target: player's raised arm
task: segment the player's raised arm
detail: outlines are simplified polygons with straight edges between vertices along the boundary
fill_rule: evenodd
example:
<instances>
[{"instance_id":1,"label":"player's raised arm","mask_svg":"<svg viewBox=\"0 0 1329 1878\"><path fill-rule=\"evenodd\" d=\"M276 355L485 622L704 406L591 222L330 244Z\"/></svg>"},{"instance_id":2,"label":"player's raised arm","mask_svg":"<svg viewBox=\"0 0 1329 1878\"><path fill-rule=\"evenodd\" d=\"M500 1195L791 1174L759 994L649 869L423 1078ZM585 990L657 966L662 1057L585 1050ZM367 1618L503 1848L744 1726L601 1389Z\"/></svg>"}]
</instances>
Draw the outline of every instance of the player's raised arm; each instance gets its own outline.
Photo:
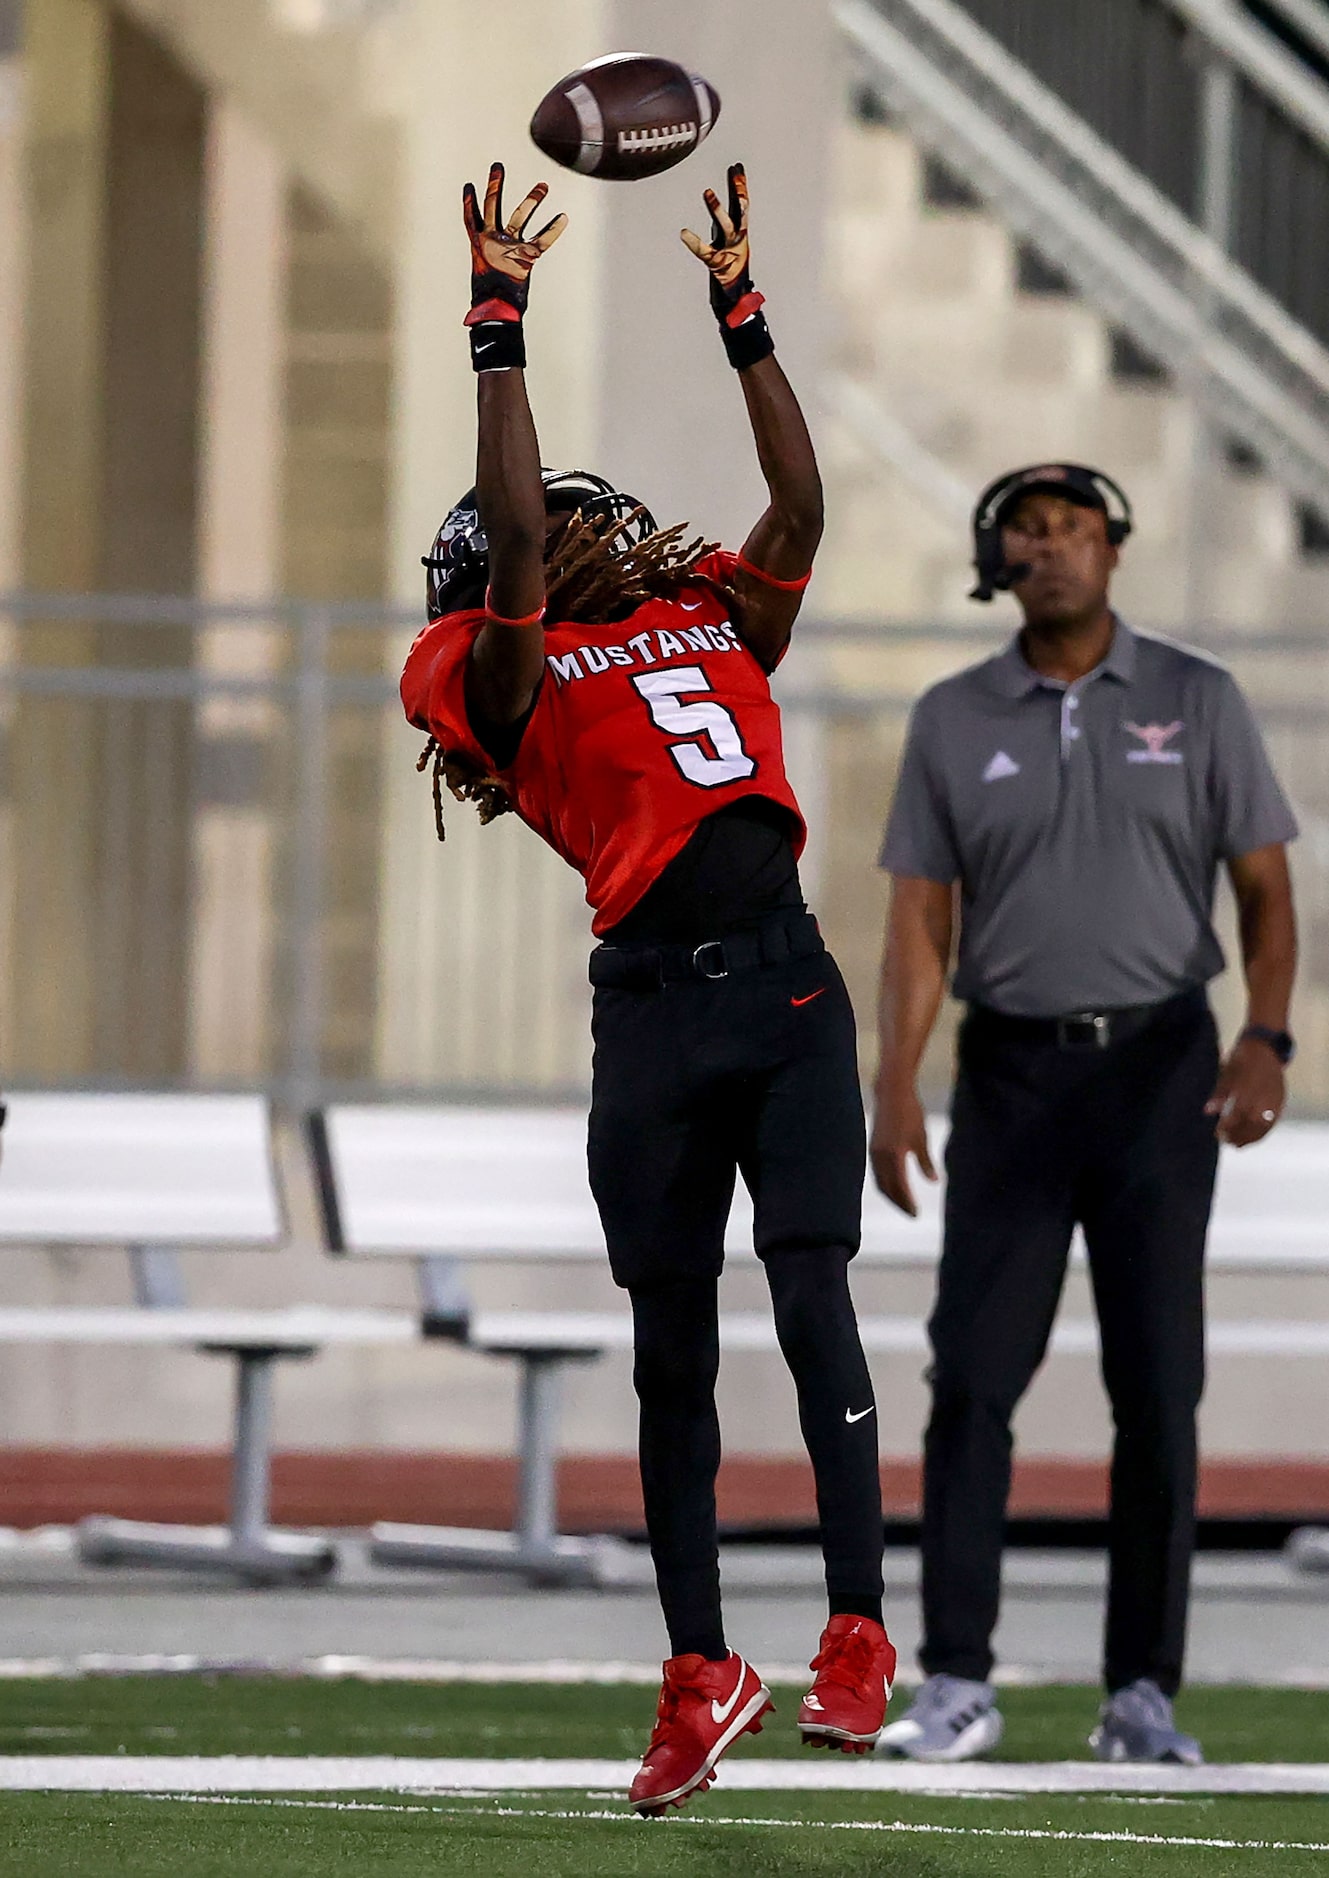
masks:
<instances>
[{"instance_id":1,"label":"player's raised arm","mask_svg":"<svg viewBox=\"0 0 1329 1878\"><path fill-rule=\"evenodd\" d=\"M504 223L502 209L503 165L491 166L482 214L473 184L463 191L464 218L472 253L472 308L467 317L478 396L477 502L489 550L488 620L476 638L471 669L473 704L487 720L500 726L515 722L529 709L543 670L544 563L546 516L538 442L524 382L525 348L522 326L533 265L563 231L567 218L559 215L528 240L524 231L549 190L538 183Z\"/></svg>"},{"instance_id":2,"label":"player's raised arm","mask_svg":"<svg viewBox=\"0 0 1329 1878\"><path fill-rule=\"evenodd\" d=\"M764 297L753 288L749 268L748 192L744 166L735 163L728 172L728 209L710 189L703 196L712 218L712 238L708 244L690 230L681 231L684 243L709 269L711 302L730 361L739 373L770 504L749 535L740 557L741 635L762 664L772 670L786 649L823 529L823 496L815 453L799 403L777 360L762 308Z\"/></svg>"}]
</instances>

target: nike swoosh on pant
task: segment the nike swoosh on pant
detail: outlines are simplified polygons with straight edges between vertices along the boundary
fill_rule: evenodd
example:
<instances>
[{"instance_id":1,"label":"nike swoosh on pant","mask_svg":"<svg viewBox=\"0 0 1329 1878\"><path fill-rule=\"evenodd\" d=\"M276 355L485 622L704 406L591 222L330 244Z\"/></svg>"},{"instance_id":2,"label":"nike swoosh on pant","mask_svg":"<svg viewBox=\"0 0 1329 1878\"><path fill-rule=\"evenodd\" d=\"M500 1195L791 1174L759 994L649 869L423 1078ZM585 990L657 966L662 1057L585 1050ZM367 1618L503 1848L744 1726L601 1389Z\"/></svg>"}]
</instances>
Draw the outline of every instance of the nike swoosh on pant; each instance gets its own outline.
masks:
<instances>
[{"instance_id":1,"label":"nike swoosh on pant","mask_svg":"<svg viewBox=\"0 0 1329 1878\"><path fill-rule=\"evenodd\" d=\"M745 1666L740 1662L737 1680L734 1690L726 1702L722 1704L713 1699L711 1705L712 1721L718 1726L723 1724L734 1710L745 1679Z\"/></svg>"},{"instance_id":2,"label":"nike swoosh on pant","mask_svg":"<svg viewBox=\"0 0 1329 1878\"><path fill-rule=\"evenodd\" d=\"M822 987L813 993L801 998L791 998L790 1002L793 1007L798 1008L813 1001L824 993L826 987Z\"/></svg>"},{"instance_id":3,"label":"nike swoosh on pant","mask_svg":"<svg viewBox=\"0 0 1329 1878\"><path fill-rule=\"evenodd\" d=\"M845 1421L852 1426L874 1412L875 1404L863 1410L856 1413L846 1409Z\"/></svg>"}]
</instances>

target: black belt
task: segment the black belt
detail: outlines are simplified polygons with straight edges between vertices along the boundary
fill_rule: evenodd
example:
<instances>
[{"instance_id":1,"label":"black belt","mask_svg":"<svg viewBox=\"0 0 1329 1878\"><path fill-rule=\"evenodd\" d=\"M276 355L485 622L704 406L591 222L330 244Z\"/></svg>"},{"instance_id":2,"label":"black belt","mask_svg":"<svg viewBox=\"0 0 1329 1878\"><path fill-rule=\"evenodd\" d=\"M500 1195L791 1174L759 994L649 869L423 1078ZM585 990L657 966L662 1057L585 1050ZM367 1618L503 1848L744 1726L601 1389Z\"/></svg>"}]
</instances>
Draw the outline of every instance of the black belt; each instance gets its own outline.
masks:
<instances>
[{"instance_id":1,"label":"black belt","mask_svg":"<svg viewBox=\"0 0 1329 1878\"><path fill-rule=\"evenodd\" d=\"M1143 1031L1162 1018L1205 1008L1208 1002L1203 987L1196 986L1163 1001L1146 1005L1082 1010L1051 1017L1016 1016L977 1004L969 1005L968 1023L983 1031L1054 1045L1058 1049L1105 1049Z\"/></svg>"},{"instance_id":2,"label":"black belt","mask_svg":"<svg viewBox=\"0 0 1329 1878\"><path fill-rule=\"evenodd\" d=\"M600 945L589 957L589 978L593 986L655 992L669 983L719 980L732 975L818 953L825 947L814 915L805 912L772 915L762 925L694 945L628 946Z\"/></svg>"}]
</instances>

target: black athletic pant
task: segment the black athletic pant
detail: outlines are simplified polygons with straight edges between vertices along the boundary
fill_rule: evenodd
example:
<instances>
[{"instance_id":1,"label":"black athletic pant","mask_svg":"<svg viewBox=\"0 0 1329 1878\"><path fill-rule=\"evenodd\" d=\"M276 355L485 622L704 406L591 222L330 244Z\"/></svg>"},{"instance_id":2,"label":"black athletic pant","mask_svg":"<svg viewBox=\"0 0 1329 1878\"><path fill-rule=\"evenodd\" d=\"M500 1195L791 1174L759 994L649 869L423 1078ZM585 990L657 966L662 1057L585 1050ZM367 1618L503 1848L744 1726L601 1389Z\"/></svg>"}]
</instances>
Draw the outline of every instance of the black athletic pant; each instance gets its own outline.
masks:
<instances>
[{"instance_id":1,"label":"black athletic pant","mask_svg":"<svg viewBox=\"0 0 1329 1878\"><path fill-rule=\"evenodd\" d=\"M1114 1420L1104 1677L1110 1692L1146 1676L1173 1695L1181 1679L1195 1517L1196 1413L1204 1381L1203 1254L1217 1163L1214 1119L1203 1113L1220 1064L1215 1025L1199 991L1117 1023L1110 1046L1063 1045L1032 1027L974 1009L962 1024L949 1146L944 1246L931 1324L933 1408L925 1442L923 1545L924 1669L985 1681L992 1669L1005 1509L1011 1475L1011 1415L1043 1358L1061 1292L1073 1227L1084 1227L1102 1346L1102 1369Z\"/></svg>"},{"instance_id":2,"label":"black athletic pant","mask_svg":"<svg viewBox=\"0 0 1329 1878\"><path fill-rule=\"evenodd\" d=\"M858 1245L865 1148L852 1009L830 954L823 952L714 980L672 983L655 992L597 988L593 1022L595 1049L588 1166L615 1277L632 1295L643 1495L656 1575L673 1653L723 1657L715 1499L720 1443L714 1391L718 1365L717 1282L737 1170L754 1197L756 1249L766 1265L779 1341L796 1383L801 1424L814 1469L831 1608L880 1617L882 1524L873 1395L849 1294L846 1269Z\"/></svg>"}]
</instances>

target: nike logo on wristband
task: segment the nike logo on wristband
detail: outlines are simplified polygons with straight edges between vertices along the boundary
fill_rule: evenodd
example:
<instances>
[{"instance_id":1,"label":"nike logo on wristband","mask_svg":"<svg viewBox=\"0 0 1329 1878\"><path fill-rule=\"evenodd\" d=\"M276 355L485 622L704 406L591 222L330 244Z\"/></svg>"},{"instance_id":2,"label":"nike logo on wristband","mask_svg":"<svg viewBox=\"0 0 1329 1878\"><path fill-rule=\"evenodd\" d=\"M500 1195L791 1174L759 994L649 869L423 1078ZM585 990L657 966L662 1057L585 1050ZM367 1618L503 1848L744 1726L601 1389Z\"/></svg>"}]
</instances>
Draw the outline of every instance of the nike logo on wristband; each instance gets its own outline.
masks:
<instances>
[{"instance_id":1,"label":"nike logo on wristband","mask_svg":"<svg viewBox=\"0 0 1329 1878\"><path fill-rule=\"evenodd\" d=\"M744 1682L744 1664L740 1661L737 1680L731 1696L723 1704L713 1699L711 1703L712 1721L718 1726L723 1724L733 1712Z\"/></svg>"},{"instance_id":2,"label":"nike logo on wristband","mask_svg":"<svg viewBox=\"0 0 1329 1878\"><path fill-rule=\"evenodd\" d=\"M813 993L801 998L790 998L791 1006L799 1008L813 1001L824 993L826 987L822 987Z\"/></svg>"},{"instance_id":3,"label":"nike logo on wristband","mask_svg":"<svg viewBox=\"0 0 1329 1878\"><path fill-rule=\"evenodd\" d=\"M847 1409L845 1419L847 1424L852 1425L860 1421L874 1412L875 1405L870 1405L867 1409L855 1413Z\"/></svg>"}]
</instances>

